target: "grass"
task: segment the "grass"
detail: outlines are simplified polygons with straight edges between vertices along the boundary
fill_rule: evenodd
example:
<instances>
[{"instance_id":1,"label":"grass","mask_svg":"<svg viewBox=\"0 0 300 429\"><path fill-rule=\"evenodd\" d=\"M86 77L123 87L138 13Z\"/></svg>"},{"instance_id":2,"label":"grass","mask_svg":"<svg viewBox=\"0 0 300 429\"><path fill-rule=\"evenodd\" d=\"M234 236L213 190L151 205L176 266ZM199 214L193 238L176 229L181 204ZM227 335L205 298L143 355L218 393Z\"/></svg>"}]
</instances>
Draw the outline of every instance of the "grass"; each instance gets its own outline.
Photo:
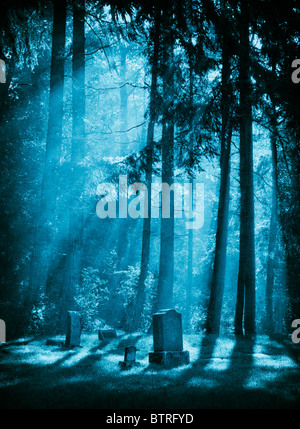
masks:
<instances>
[{"instance_id":1,"label":"grass","mask_svg":"<svg viewBox=\"0 0 300 429\"><path fill-rule=\"evenodd\" d=\"M148 354L152 349L152 337L141 333L130 335L119 332L118 338L106 344L100 342L97 335L82 335L81 347L70 349L58 346L46 346L46 338L25 338L2 345L0 349L0 392L2 409L170 409L194 409L283 408L299 408L300 403L299 366L299 357L300 345L294 345L287 340L283 342L279 339L272 339L266 336L258 336L253 340L244 338L197 335L184 335L184 349L190 352L190 364L172 369L149 366ZM125 371L120 370L119 364L124 358L124 349L126 345L134 345L138 348L137 360L141 365ZM64 337L54 337L62 341Z\"/></svg>"}]
</instances>

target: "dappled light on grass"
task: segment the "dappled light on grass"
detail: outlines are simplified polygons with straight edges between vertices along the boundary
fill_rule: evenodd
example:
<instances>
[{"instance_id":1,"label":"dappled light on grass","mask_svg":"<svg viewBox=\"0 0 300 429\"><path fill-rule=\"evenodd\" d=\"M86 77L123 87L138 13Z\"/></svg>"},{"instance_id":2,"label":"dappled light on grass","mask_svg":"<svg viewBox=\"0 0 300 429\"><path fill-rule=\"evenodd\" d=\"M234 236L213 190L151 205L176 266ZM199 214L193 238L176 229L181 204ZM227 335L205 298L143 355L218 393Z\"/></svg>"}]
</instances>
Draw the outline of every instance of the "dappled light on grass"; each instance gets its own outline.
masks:
<instances>
[{"instance_id":1,"label":"dappled light on grass","mask_svg":"<svg viewBox=\"0 0 300 429\"><path fill-rule=\"evenodd\" d=\"M217 371L225 371L229 366L230 361L226 358L212 358L206 366L205 369L208 371L212 370Z\"/></svg>"},{"instance_id":2,"label":"dappled light on grass","mask_svg":"<svg viewBox=\"0 0 300 429\"><path fill-rule=\"evenodd\" d=\"M46 346L45 338L28 341L8 343L2 348L1 359L2 369L0 383L3 394L8 389L13 393L12 406L20 401L30 402L33 397L37 408L43 406L41 398L46 397L54 406L58 404L55 392L59 389L59 404L75 407L83 394L85 401L80 407L94 406L104 408L118 405L132 407L152 406L156 407L168 401L175 406L181 406L185 408L202 407L205 402L211 408L213 398L220 398L220 404L225 403L231 408L235 403L247 403L247 395L251 396L249 406L257 401L251 394L260 395L263 391L268 403L275 398L277 403L281 401L295 404L299 398L299 390L295 380L299 379L299 365L289 354L288 349L264 336L258 336L255 341L230 337L213 338L202 335L184 335L185 348L190 351L190 364L168 369L154 365L149 365L148 354L153 348L152 335L125 335L119 332L119 336L105 345L99 341L97 335L83 334L82 345L73 349L55 346ZM122 371L118 363L124 359L124 347L132 343L136 345L138 366ZM26 399L19 399L25 388L31 393ZM71 392L67 387L71 385L76 399L72 403Z\"/></svg>"},{"instance_id":3,"label":"dappled light on grass","mask_svg":"<svg viewBox=\"0 0 300 429\"><path fill-rule=\"evenodd\" d=\"M253 355L254 361L254 366L255 366L267 368L273 369L272 368L276 369L293 368L297 368L297 364L290 358L288 356L284 356L278 355L271 356L264 354L255 354Z\"/></svg>"},{"instance_id":4,"label":"dappled light on grass","mask_svg":"<svg viewBox=\"0 0 300 429\"><path fill-rule=\"evenodd\" d=\"M202 377L193 377L188 381L187 385L191 387L196 387L213 389L218 387L219 385L219 383L215 380L214 380L207 378L206 379Z\"/></svg>"}]
</instances>

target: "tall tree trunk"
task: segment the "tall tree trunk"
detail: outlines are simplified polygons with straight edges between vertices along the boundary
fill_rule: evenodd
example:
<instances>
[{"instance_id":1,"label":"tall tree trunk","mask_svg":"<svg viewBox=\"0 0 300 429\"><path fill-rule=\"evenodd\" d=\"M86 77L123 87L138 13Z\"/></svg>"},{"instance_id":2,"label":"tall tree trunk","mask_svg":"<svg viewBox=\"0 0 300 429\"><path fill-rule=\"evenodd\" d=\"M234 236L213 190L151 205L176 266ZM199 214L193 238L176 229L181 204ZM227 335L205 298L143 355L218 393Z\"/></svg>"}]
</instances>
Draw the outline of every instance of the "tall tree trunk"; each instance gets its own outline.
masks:
<instances>
[{"instance_id":1,"label":"tall tree trunk","mask_svg":"<svg viewBox=\"0 0 300 429\"><path fill-rule=\"evenodd\" d=\"M52 50L50 80L49 109L48 125L44 174L42 180L42 184L40 208L40 215L35 233L34 247L32 257L30 282L28 295L24 302L29 306L36 303L40 294L46 292L47 280L53 256L52 252L54 240L55 216L60 158L62 142L63 106L63 99L64 79L66 16L66 0L54 0L52 44Z\"/></svg>"},{"instance_id":2,"label":"tall tree trunk","mask_svg":"<svg viewBox=\"0 0 300 429\"><path fill-rule=\"evenodd\" d=\"M277 128L276 111L274 103L272 101L271 128L271 143L272 165L272 203L268 247L267 270L265 305L266 314L265 323L265 327L268 333L270 333L274 330L273 303L274 281L274 266L277 236L278 208L278 204L277 200L278 196L278 177L277 154L277 147L276 140Z\"/></svg>"},{"instance_id":3,"label":"tall tree trunk","mask_svg":"<svg viewBox=\"0 0 300 429\"><path fill-rule=\"evenodd\" d=\"M83 238L85 169L81 164L85 156L85 29L84 25L85 13L85 0L79 2L73 0L73 48L72 71L73 75L72 86L72 104L73 114L72 137L71 160L70 183L69 220L69 236L66 277L66 281L63 287L63 293L62 306L63 310L69 310L74 309L74 296L75 288L79 286L81 282L82 254ZM63 311L62 317L65 317L65 311Z\"/></svg>"},{"instance_id":4,"label":"tall tree trunk","mask_svg":"<svg viewBox=\"0 0 300 429\"><path fill-rule=\"evenodd\" d=\"M172 17L169 11L164 11L164 38L163 42L164 56L164 62L163 66L164 70L163 77L164 105L163 131L162 134L162 182L172 186L174 179L174 118L166 117L172 109L174 92L174 82L173 45L172 34L167 31L167 24L171 27ZM162 206L164 199L165 204L170 204L170 216L165 218L162 212L161 221L160 256L159 273L157 301L157 310L171 307L173 299L174 265L174 192L170 192L170 199L162 194Z\"/></svg>"},{"instance_id":5,"label":"tall tree trunk","mask_svg":"<svg viewBox=\"0 0 300 429\"><path fill-rule=\"evenodd\" d=\"M240 29L240 184L241 192L240 225L240 251L239 268L235 323L235 334L243 334L243 319L245 334L251 335L255 333L255 248L254 225L254 197L253 174L253 152L252 129L252 113L250 72L249 68L250 58L249 25L248 19L249 10L248 5L248 1L242 1L241 6Z\"/></svg>"},{"instance_id":6,"label":"tall tree trunk","mask_svg":"<svg viewBox=\"0 0 300 429\"><path fill-rule=\"evenodd\" d=\"M120 144L119 155L121 156L128 155L128 147L129 141L127 132L128 128L128 94L126 82L127 54L127 49L125 44L120 37L119 39L120 57L120 132ZM129 261L128 255L129 237L129 227L131 219L126 218L124 219L119 217L118 222L119 231L118 238L118 247L117 251L118 255L118 270L127 270Z\"/></svg>"},{"instance_id":7,"label":"tall tree trunk","mask_svg":"<svg viewBox=\"0 0 300 429\"><path fill-rule=\"evenodd\" d=\"M194 231L192 227L188 231L188 265L187 280L186 291L185 314L185 327L187 328L190 322L192 301L193 279L193 271ZM193 111L194 97L194 59L191 53L189 59L189 102L191 111ZM189 124L189 129L190 145L193 154L194 143L195 145L194 130L194 120L193 115L190 115ZM191 190L189 205L191 213L193 211L194 195L194 176L192 168L188 175L192 185ZM189 4L190 11L189 18L191 21L191 1ZM192 37L190 37L190 45L192 42Z\"/></svg>"},{"instance_id":8,"label":"tall tree trunk","mask_svg":"<svg viewBox=\"0 0 300 429\"><path fill-rule=\"evenodd\" d=\"M174 193L170 191L170 199L165 200L166 204L170 203L170 216L166 218L161 217L160 250L159 280L158 283L157 310L172 307L173 297L174 269ZM173 178L174 126L171 124L163 123L163 129L162 140L163 144L162 151L162 182L170 185L171 186L173 182Z\"/></svg>"},{"instance_id":9,"label":"tall tree trunk","mask_svg":"<svg viewBox=\"0 0 300 429\"><path fill-rule=\"evenodd\" d=\"M146 184L148 191L148 216L143 219L142 253L141 256L141 269L138 283L136 303L133 323L134 329L138 328L140 322L145 300L145 282L147 278L150 255L150 243L151 221L151 191L152 175L153 153L153 149L154 133L156 117L156 98L158 73L159 53L160 31L160 16L161 12L158 7L156 14L155 21L154 46L152 64L152 77L150 95L150 117L147 134L146 157Z\"/></svg>"},{"instance_id":10,"label":"tall tree trunk","mask_svg":"<svg viewBox=\"0 0 300 429\"><path fill-rule=\"evenodd\" d=\"M225 279L226 259L227 249L228 227L229 203L230 197L229 193L230 189L230 160L231 146L232 128L230 114L230 102L231 98L230 79L230 61L228 41L224 34L223 38L222 61L223 65L222 72L222 98L221 113L222 119L221 142L221 152L220 161L221 175L219 195L219 202L214 263L212 277L210 298L206 323L206 329L208 333L219 333Z\"/></svg>"},{"instance_id":11,"label":"tall tree trunk","mask_svg":"<svg viewBox=\"0 0 300 429\"><path fill-rule=\"evenodd\" d=\"M185 315L185 327L189 326L191 315L192 298L193 282L193 252L194 248L193 244L194 236L193 230L192 228L188 230L188 266L187 281L186 292ZM192 184L189 204L192 211L193 204L194 182L194 178L190 174L190 179Z\"/></svg>"},{"instance_id":12,"label":"tall tree trunk","mask_svg":"<svg viewBox=\"0 0 300 429\"><path fill-rule=\"evenodd\" d=\"M127 52L128 50L124 42L120 39L120 120L121 124L120 129L122 132L120 139L121 146L120 151L121 157L124 152L125 147L125 154L128 149L126 144L130 143L127 134L128 126L128 94L126 82L127 60Z\"/></svg>"}]
</instances>

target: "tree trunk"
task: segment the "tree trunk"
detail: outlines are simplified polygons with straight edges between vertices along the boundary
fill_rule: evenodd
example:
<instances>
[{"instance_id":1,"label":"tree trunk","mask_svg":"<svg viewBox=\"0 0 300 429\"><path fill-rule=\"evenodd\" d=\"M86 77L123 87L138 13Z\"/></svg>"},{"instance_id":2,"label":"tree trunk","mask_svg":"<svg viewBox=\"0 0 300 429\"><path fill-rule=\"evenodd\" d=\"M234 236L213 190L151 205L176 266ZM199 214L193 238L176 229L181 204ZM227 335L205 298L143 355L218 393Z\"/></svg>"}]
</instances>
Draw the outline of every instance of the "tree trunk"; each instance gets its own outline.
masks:
<instances>
[{"instance_id":1,"label":"tree trunk","mask_svg":"<svg viewBox=\"0 0 300 429\"><path fill-rule=\"evenodd\" d=\"M151 192L152 174L153 152L153 145L156 116L156 97L158 73L159 52L160 30L160 8L157 11L155 22L154 47L152 65L152 78L150 96L150 118L147 135L146 158L146 184L148 191L148 216L143 219L142 253L141 258L141 269L138 284L135 311L133 325L135 329L137 329L141 320L141 317L145 301L145 282L147 277L150 257L150 243L151 221Z\"/></svg>"},{"instance_id":2,"label":"tree trunk","mask_svg":"<svg viewBox=\"0 0 300 429\"><path fill-rule=\"evenodd\" d=\"M248 1L241 2L240 35L240 185L241 189L240 226L240 253L238 283L235 322L235 334L243 334L243 320L244 326L245 334L250 335L255 334L255 248L254 225L254 197L253 174L253 152L252 129L252 116L250 70L249 71L250 53L248 12Z\"/></svg>"},{"instance_id":3,"label":"tree trunk","mask_svg":"<svg viewBox=\"0 0 300 429\"><path fill-rule=\"evenodd\" d=\"M129 141L127 133L128 127L128 94L126 82L127 57L127 48L124 42L120 39L120 119L121 125L120 130L122 133L120 139L121 146L120 149L120 156L124 153L125 148L125 154L128 149L127 145Z\"/></svg>"},{"instance_id":4,"label":"tree trunk","mask_svg":"<svg viewBox=\"0 0 300 429\"><path fill-rule=\"evenodd\" d=\"M120 146L119 153L120 157L128 155L128 147L129 141L127 132L128 128L128 94L126 82L126 71L127 53L127 49L124 42L119 37L120 57L120 132ZM119 231L118 242L118 270L127 270L129 261L128 255L130 219L126 218L125 219L118 217L118 224Z\"/></svg>"},{"instance_id":5,"label":"tree trunk","mask_svg":"<svg viewBox=\"0 0 300 429\"><path fill-rule=\"evenodd\" d=\"M84 168L81 164L85 156L85 50L85 31L84 27L85 11L85 4L84 0L77 2L73 0L73 51L72 70L73 74L72 87L72 102L73 116L72 137L71 160L70 183L69 218L69 236L66 277L66 281L63 287L63 292L62 307L64 311L74 309L74 292L81 282L82 255L83 237L84 213L84 198L85 172ZM62 313L62 317L66 316Z\"/></svg>"},{"instance_id":6,"label":"tree trunk","mask_svg":"<svg viewBox=\"0 0 300 429\"><path fill-rule=\"evenodd\" d=\"M59 167L62 142L63 100L64 76L64 61L66 18L66 0L54 0L53 23L52 48L51 68L50 77L49 112L45 162L42 184L40 208L40 215L35 233L34 247L32 256L30 282L28 295L25 300L25 303L30 306L36 303L41 293L45 293L49 271L53 256L52 254L54 238L55 212L57 195Z\"/></svg>"},{"instance_id":7,"label":"tree trunk","mask_svg":"<svg viewBox=\"0 0 300 429\"><path fill-rule=\"evenodd\" d=\"M185 327L188 328L190 322L192 301L193 279L193 270L194 232L193 228L188 229L188 267L187 280L186 291L185 314ZM191 53L189 59L189 102L191 110L193 110L194 98L194 59ZM189 205L191 214L193 210L194 198L194 176L192 168L188 175L192 185L191 190ZM190 145L193 153L194 143L195 145L194 130L194 120L193 115L190 115L189 124ZM190 11L189 18L191 21L191 1L189 5ZM192 37L190 37L190 43L192 43Z\"/></svg>"},{"instance_id":8,"label":"tree trunk","mask_svg":"<svg viewBox=\"0 0 300 429\"><path fill-rule=\"evenodd\" d=\"M229 202L230 198L229 192L230 190L230 158L231 146L232 128L230 114L230 88L229 84L230 76L230 58L228 50L228 40L223 35L223 56L222 60L223 64L222 73L222 102L221 111L222 119L221 142L221 154L220 161L221 175L219 195L219 201L216 240L214 262L211 285L211 291L206 324L206 329L208 333L219 333L225 279L226 259L227 249L228 227Z\"/></svg>"},{"instance_id":9,"label":"tree trunk","mask_svg":"<svg viewBox=\"0 0 300 429\"><path fill-rule=\"evenodd\" d=\"M274 103L272 103L273 110L271 118L271 142L272 164L272 203L270 225L268 249L267 270L266 290L265 301L266 318L265 319L265 327L268 333L272 333L274 329L273 304L274 280L274 268L277 234L278 202L277 204L278 192L278 177L277 154L276 135L277 129L276 112Z\"/></svg>"},{"instance_id":10,"label":"tree trunk","mask_svg":"<svg viewBox=\"0 0 300 429\"><path fill-rule=\"evenodd\" d=\"M185 317L185 325L186 329L189 325L191 316L193 281L193 245L194 235L194 231L192 228L188 230L188 270L187 281L186 294ZM192 185L191 190L190 201L189 203L192 210L193 204L194 182L193 178L190 174L190 178Z\"/></svg>"},{"instance_id":11,"label":"tree trunk","mask_svg":"<svg viewBox=\"0 0 300 429\"><path fill-rule=\"evenodd\" d=\"M174 193L170 191L170 216L166 218L161 217L160 259L158 288L157 305L157 310L172 307L173 295L174 269ZM173 174L174 126L171 124L163 123L163 129L162 140L163 144L162 151L162 183L167 183L170 187L173 182ZM169 204L167 200L165 204Z\"/></svg>"},{"instance_id":12,"label":"tree trunk","mask_svg":"<svg viewBox=\"0 0 300 429\"><path fill-rule=\"evenodd\" d=\"M166 31L167 25L170 25L172 16L169 11L165 13L164 26L164 41L163 39L164 59L163 87L164 95L164 110L162 140L162 182L172 186L174 179L174 120L170 115L173 105L174 88L173 41L171 32ZM162 193L162 202L164 199L166 204L170 204L170 216L165 218L161 214L160 264L159 267L158 293L157 298L157 310L172 307L174 272L174 192L170 192L170 200L166 200Z\"/></svg>"}]
</instances>

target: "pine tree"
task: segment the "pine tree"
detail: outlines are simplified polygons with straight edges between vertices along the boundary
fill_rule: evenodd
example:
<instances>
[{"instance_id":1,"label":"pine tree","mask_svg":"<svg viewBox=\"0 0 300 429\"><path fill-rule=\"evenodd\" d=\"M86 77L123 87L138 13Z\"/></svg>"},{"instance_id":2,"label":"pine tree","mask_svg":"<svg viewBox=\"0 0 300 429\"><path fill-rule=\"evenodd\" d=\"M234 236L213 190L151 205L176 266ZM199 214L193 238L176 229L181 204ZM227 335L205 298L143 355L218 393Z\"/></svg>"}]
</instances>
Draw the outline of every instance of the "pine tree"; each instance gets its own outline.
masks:
<instances>
[{"instance_id":1,"label":"pine tree","mask_svg":"<svg viewBox=\"0 0 300 429\"><path fill-rule=\"evenodd\" d=\"M156 117L156 100L158 75L159 57L161 14L159 6L155 11L154 26L152 65L152 75L150 95L150 103L149 122L147 134L146 157L146 180L145 180L148 191L148 216L143 219L142 251L141 258L141 269L138 283L137 294L133 325L136 329L138 327L145 302L145 283L147 278L150 256L150 244L151 222L151 195L152 172L154 136Z\"/></svg>"},{"instance_id":2,"label":"pine tree","mask_svg":"<svg viewBox=\"0 0 300 429\"><path fill-rule=\"evenodd\" d=\"M85 169L82 164L84 160L86 150L85 135L85 28L85 0L79 1L73 0L73 35L72 82L72 112L73 116L72 133L71 160L70 180L69 221L69 232L66 277L63 287L62 300L62 313L61 315L64 319L66 310L74 309L74 294L76 289L81 283L84 219L84 197L85 175Z\"/></svg>"},{"instance_id":3,"label":"pine tree","mask_svg":"<svg viewBox=\"0 0 300 429\"><path fill-rule=\"evenodd\" d=\"M222 88L221 111L222 122L221 137L221 148L220 163L221 173L219 195L219 201L217 225L215 250L214 261L211 285L211 290L206 323L206 329L208 333L219 333L220 327L221 315L225 278L228 231L229 201L230 199L230 161L232 128L232 121L230 115L232 96L231 92L230 77L231 70L230 63L230 54L229 41L224 32L222 42Z\"/></svg>"},{"instance_id":4,"label":"pine tree","mask_svg":"<svg viewBox=\"0 0 300 429\"><path fill-rule=\"evenodd\" d=\"M59 168L62 142L64 77L66 18L66 0L53 0L53 23L52 50L50 80L49 109L48 127L44 171L42 182L40 209L40 215L36 229L34 246L31 265L31 275L28 293L25 301L30 306L37 303L40 293L47 293L47 282L53 259L54 227L56 215L56 204L58 189Z\"/></svg>"},{"instance_id":5,"label":"pine tree","mask_svg":"<svg viewBox=\"0 0 300 429\"><path fill-rule=\"evenodd\" d=\"M240 15L240 49L239 66L240 74L239 78L240 92L240 187L241 191L240 210L240 251L238 281L235 321L235 334L243 334L243 320L245 333L252 336L255 332L255 248L254 225L254 196L253 173L253 152L252 129L252 108L251 93L250 72L249 68L250 60L249 21L249 1L244 1L240 3L241 12Z\"/></svg>"},{"instance_id":6,"label":"pine tree","mask_svg":"<svg viewBox=\"0 0 300 429\"><path fill-rule=\"evenodd\" d=\"M173 40L172 25L173 19L172 12L172 8L168 9L166 7L163 11L163 52L162 57L163 61L162 68L164 109L162 123L162 182L171 186L174 180L174 138L175 124L173 114L174 75L173 52ZM174 267L174 192L170 191L168 195L164 194L162 189L162 207L160 241L160 251L159 274L156 310L172 307L173 297ZM163 217L163 204L170 205L170 212L167 217Z\"/></svg>"}]
</instances>

